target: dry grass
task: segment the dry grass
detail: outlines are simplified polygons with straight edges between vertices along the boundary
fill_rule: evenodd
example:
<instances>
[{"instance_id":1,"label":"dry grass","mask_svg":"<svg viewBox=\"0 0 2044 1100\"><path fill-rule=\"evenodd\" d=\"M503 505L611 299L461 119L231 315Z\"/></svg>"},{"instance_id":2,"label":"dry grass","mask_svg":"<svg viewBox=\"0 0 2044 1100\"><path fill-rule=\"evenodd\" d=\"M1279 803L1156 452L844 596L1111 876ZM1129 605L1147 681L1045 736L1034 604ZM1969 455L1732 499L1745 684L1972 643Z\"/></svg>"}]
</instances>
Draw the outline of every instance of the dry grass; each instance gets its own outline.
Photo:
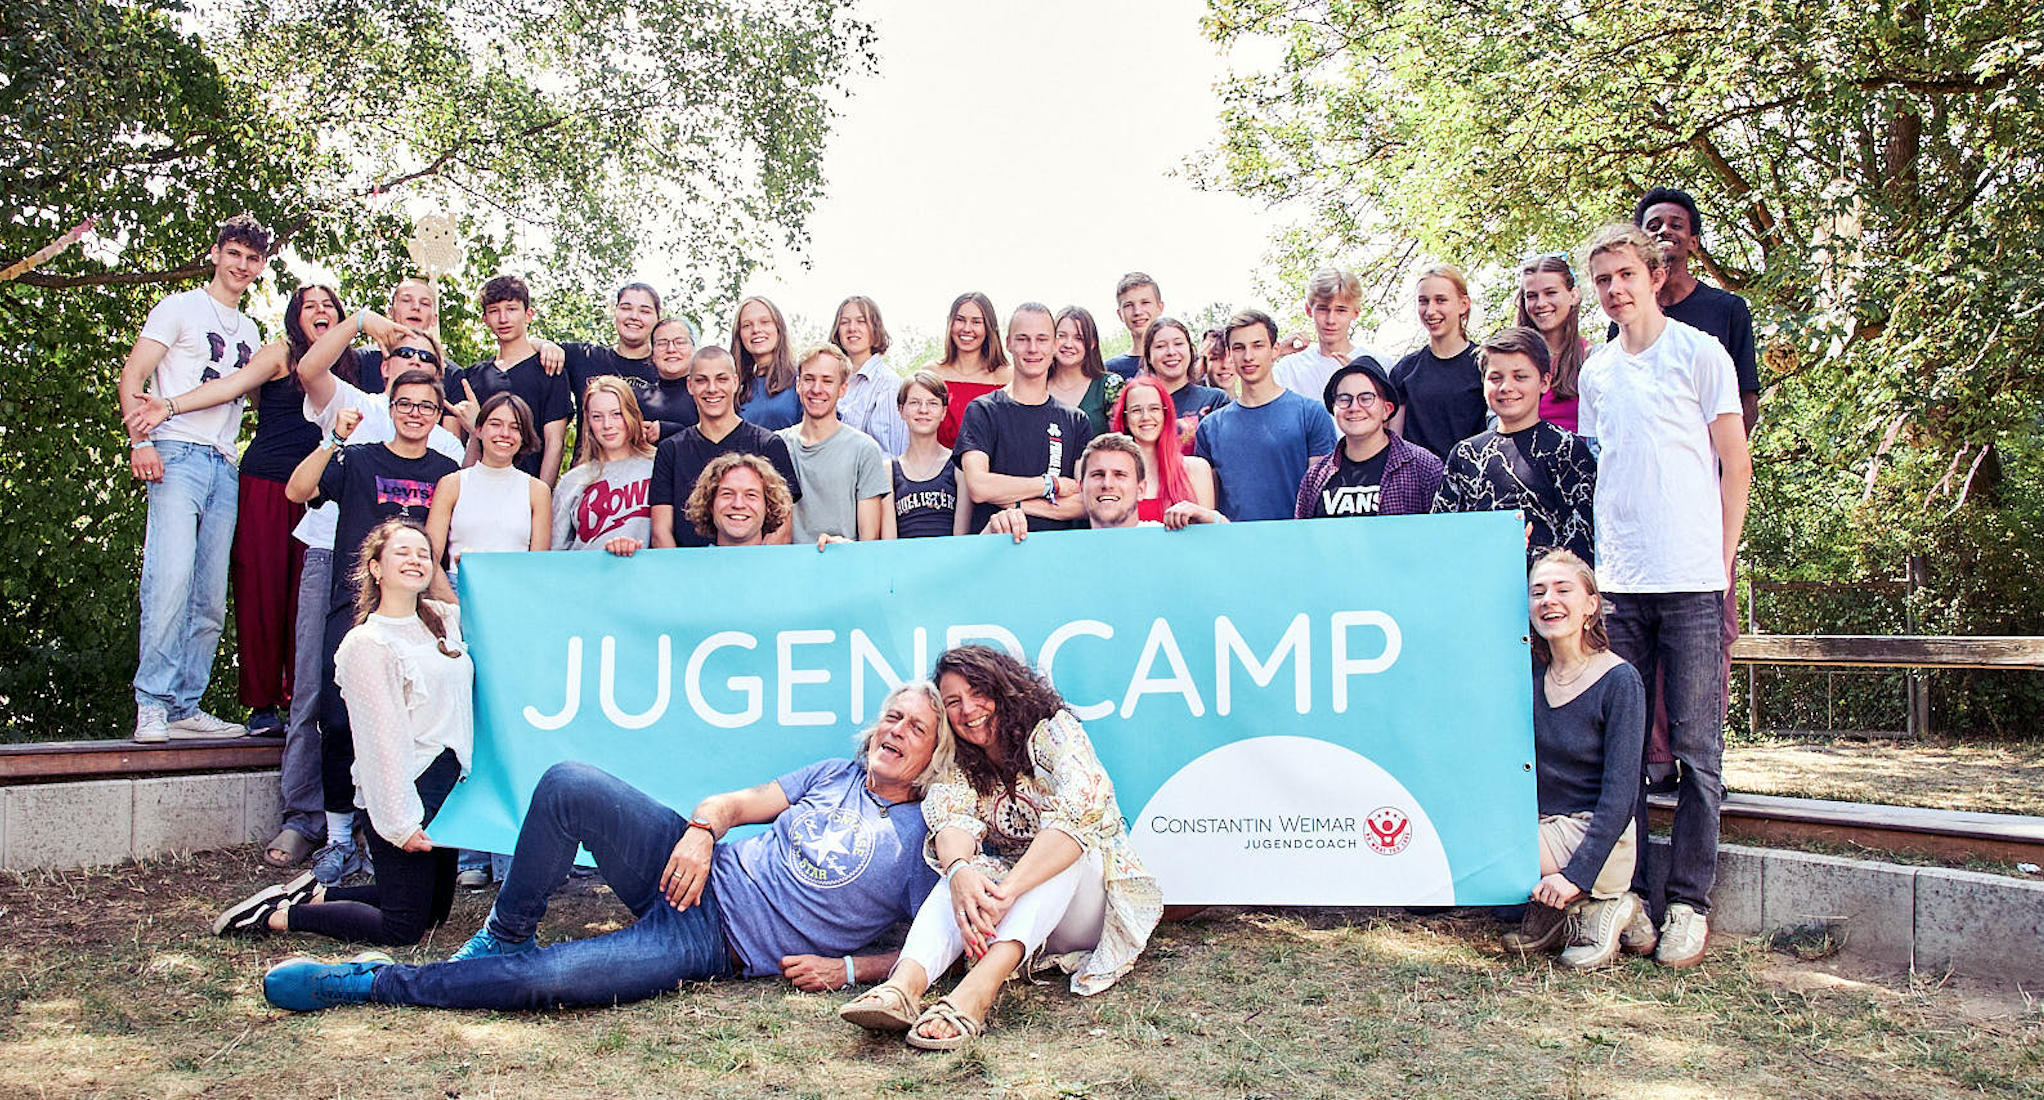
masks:
<instances>
[{"instance_id":1,"label":"dry grass","mask_svg":"<svg viewBox=\"0 0 2044 1100\"><path fill-rule=\"evenodd\" d=\"M1766 738L1728 745L1724 761L1725 782L1731 790L1749 793L2044 816L2044 741L1980 743L1935 740L1915 741Z\"/></svg>"},{"instance_id":2,"label":"dry grass","mask_svg":"<svg viewBox=\"0 0 2044 1100\"><path fill-rule=\"evenodd\" d=\"M2044 1096L2044 1012L2014 995L1975 1001L1925 982L1859 980L1739 944L1720 944L1706 967L1674 974L1640 962L1585 976L1502 955L1492 921L1354 911L1217 909L1161 929L1138 971L1110 993L1083 1002L1057 987L1011 988L988 1036L958 1055L922 1055L837 1022L838 995L803 995L778 982L722 983L623 1008L520 1015L359 1007L293 1017L263 1003L258 978L266 963L295 949L333 950L308 938L225 942L206 935L206 919L262 880L252 847L109 870L0 878L0 1097L604 1097L641 1095L1127 1097L1397 1096L1508 1097ZM543 933L551 939L610 928L627 916L602 892L558 899ZM486 899L469 898L420 958L441 957L481 921Z\"/></svg>"}]
</instances>

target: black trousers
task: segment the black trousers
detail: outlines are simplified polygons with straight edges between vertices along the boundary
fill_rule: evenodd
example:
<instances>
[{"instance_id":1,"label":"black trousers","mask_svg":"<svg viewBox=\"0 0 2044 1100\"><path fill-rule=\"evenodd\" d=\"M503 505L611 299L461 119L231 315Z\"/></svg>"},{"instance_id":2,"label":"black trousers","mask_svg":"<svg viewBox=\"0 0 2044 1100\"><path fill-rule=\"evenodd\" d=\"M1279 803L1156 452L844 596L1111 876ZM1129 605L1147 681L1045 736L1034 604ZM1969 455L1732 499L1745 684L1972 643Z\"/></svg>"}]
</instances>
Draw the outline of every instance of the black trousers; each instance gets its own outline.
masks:
<instances>
[{"instance_id":1,"label":"black trousers","mask_svg":"<svg viewBox=\"0 0 2044 1100\"><path fill-rule=\"evenodd\" d=\"M372 828L366 838L376 880L367 886L328 888L323 903L298 905L286 910L290 930L312 932L338 939L388 946L408 946L420 942L428 928L444 923L450 911L456 884L458 848L436 847L424 852L411 852L393 846ZM452 750L444 750L415 782L429 824L460 776L460 765Z\"/></svg>"}]
</instances>

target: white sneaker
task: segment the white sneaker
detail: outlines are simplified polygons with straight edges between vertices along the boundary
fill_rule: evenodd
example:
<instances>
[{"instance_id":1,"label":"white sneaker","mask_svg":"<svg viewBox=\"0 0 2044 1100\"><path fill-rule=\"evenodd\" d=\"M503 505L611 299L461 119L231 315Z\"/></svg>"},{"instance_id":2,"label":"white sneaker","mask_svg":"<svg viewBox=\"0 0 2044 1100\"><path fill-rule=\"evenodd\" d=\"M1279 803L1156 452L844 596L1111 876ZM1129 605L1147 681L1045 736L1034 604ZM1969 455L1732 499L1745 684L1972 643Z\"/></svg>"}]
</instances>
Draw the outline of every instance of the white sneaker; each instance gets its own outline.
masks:
<instances>
[{"instance_id":1,"label":"white sneaker","mask_svg":"<svg viewBox=\"0 0 2044 1100\"><path fill-rule=\"evenodd\" d=\"M138 705L136 722L132 738L134 742L144 744L166 743L170 738L167 726L167 713L165 707L153 705Z\"/></svg>"},{"instance_id":2,"label":"white sneaker","mask_svg":"<svg viewBox=\"0 0 2044 1100\"><path fill-rule=\"evenodd\" d=\"M1620 947L1624 953L1641 956L1651 956L1658 944L1659 935L1652 921L1645 901L1636 894L1630 894L1635 903L1634 915L1620 933Z\"/></svg>"},{"instance_id":3,"label":"white sneaker","mask_svg":"<svg viewBox=\"0 0 2044 1100\"><path fill-rule=\"evenodd\" d=\"M1636 911L1637 900L1627 892L1614 899L1592 902L1585 906L1578 921L1569 947L1560 954L1560 965L1575 969L1590 969L1609 965L1619 954L1621 933L1630 923Z\"/></svg>"},{"instance_id":4,"label":"white sneaker","mask_svg":"<svg viewBox=\"0 0 2044 1100\"><path fill-rule=\"evenodd\" d=\"M1679 969L1692 967L1702 962L1708 933L1707 918L1687 903L1673 902L1668 905L1661 929L1659 944L1654 954L1655 961L1667 967Z\"/></svg>"},{"instance_id":5,"label":"white sneaker","mask_svg":"<svg viewBox=\"0 0 2044 1100\"><path fill-rule=\"evenodd\" d=\"M190 715L167 723L167 737L177 739L228 739L245 737L249 733L245 726L227 721L202 710L196 710Z\"/></svg>"}]
</instances>

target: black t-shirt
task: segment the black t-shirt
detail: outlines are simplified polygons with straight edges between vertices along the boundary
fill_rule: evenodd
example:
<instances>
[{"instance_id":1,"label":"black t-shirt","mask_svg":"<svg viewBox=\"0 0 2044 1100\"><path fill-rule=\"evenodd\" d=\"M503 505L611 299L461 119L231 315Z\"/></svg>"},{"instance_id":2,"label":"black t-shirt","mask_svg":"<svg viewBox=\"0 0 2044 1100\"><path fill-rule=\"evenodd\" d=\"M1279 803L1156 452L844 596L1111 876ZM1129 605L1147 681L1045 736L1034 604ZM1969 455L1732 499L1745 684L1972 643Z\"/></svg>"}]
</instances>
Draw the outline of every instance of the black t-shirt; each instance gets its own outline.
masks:
<instances>
[{"instance_id":1,"label":"black t-shirt","mask_svg":"<svg viewBox=\"0 0 2044 1100\"><path fill-rule=\"evenodd\" d=\"M1445 459L1456 443L1485 430L1487 412L1474 343L1457 355L1446 360L1434 355L1430 347L1422 347L1399 360L1389 377L1404 415L1403 438Z\"/></svg>"},{"instance_id":2,"label":"black t-shirt","mask_svg":"<svg viewBox=\"0 0 2044 1100\"><path fill-rule=\"evenodd\" d=\"M354 384L365 393L382 393L385 387L385 376L383 355L380 349L351 349L356 358L357 379ZM443 363L440 367L444 377L452 370L452 365ZM405 366L417 365L415 360L405 360Z\"/></svg>"},{"instance_id":3,"label":"black t-shirt","mask_svg":"<svg viewBox=\"0 0 2044 1100\"><path fill-rule=\"evenodd\" d=\"M1375 516L1380 513L1380 487L1389 451L1388 447L1360 462L1349 461L1344 450L1335 470L1324 485L1314 506L1313 517Z\"/></svg>"},{"instance_id":4,"label":"black t-shirt","mask_svg":"<svg viewBox=\"0 0 2044 1100\"><path fill-rule=\"evenodd\" d=\"M588 383L593 378L607 375L624 377L638 382L651 383L658 381L658 373L650 358L629 358L621 355L612 347L576 342L561 344L565 360L564 373L568 380L571 404L578 411Z\"/></svg>"},{"instance_id":5,"label":"black t-shirt","mask_svg":"<svg viewBox=\"0 0 2044 1100\"><path fill-rule=\"evenodd\" d=\"M545 425L570 419L574 412L569 397L569 383L564 375L547 375L535 353L504 371L498 368L493 360L485 360L460 372L448 380L447 388L451 399L459 400L465 397L464 382L472 389L479 404L485 404L499 392L510 392L521 398L532 412L534 433L543 437ZM542 476L543 451L529 454L514 462L518 468L535 477Z\"/></svg>"},{"instance_id":6,"label":"black t-shirt","mask_svg":"<svg viewBox=\"0 0 2044 1100\"><path fill-rule=\"evenodd\" d=\"M656 451L648 496L649 506L669 505L675 509L673 530L678 547L709 546L711 541L700 536L683 513L695 485L703 470L719 455L735 452L759 455L768 459L788 484L790 495L798 501L802 494L793 461L786 444L777 434L742 419L733 430L717 442L706 439L699 426L688 427L662 441Z\"/></svg>"},{"instance_id":7,"label":"black t-shirt","mask_svg":"<svg viewBox=\"0 0 2044 1100\"><path fill-rule=\"evenodd\" d=\"M303 416L304 391L294 376L287 376L262 383L257 396L258 419L254 436L244 453L238 470L243 475L273 482L287 482L298 464L318 445L322 433Z\"/></svg>"},{"instance_id":8,"label":"black t-shirt","mask_svg":"<svg viewBox=\"0 0 2044 1100\"><path fill-rule=\"evenodd\" d=\"M633 378L631 385L645 421L660 423L660 436L663 440L684 428L695 425L700 417L692 397L688 392L685 378L671 380L659 379L649 382Z\"/></svg>"},{"instance_id":9,"label":"black t-shirt","mask_svg":"<svg viewBox=\"0 0 2044 1100\"><path fill-rule=\"evenodd\" d=\"M1022 404L1003 389L984 394L967 405L954 449L954 461L975 450L987 454L990 472L1039 480L1047 473L1074 478L1079 455L1092 437L1091 423L1086 414L1050 396L1040 405ZM1032 515L1028 520L1030 530L1062 530L1078 526L1077 520L1054 520ZM972 530L981 530L999 508L994 502L974 502Z\"/></svg>"},{"instance_id":10,"label":"black t-shirt","mask_svg":"<svg viewBox=\"0 0 2044 1100\"><path fill-rule=\"evenodd\" d=\"M375 526L387 519L401 516L424 526L438 480L460 468L456 462L429 448L421 458L407 459L395 454L385 443L338 447L320 478L319 494L338 505L332 564L331 609L348 606L354 596L353 574L362 541Z\"/></svg>"},{"instance_id":11,"label":"black t-shirt","mask_svg":"<svg viewBox=\"0 0 2044 1100\"><path fill-rule=\"evenodd\" d=\"M955 463L946 462L934 477L919 482L908 477L899 458L891 461L894 502L898 539L953 535L956 503L957 468Z\"/></svg>"}]
</instances>

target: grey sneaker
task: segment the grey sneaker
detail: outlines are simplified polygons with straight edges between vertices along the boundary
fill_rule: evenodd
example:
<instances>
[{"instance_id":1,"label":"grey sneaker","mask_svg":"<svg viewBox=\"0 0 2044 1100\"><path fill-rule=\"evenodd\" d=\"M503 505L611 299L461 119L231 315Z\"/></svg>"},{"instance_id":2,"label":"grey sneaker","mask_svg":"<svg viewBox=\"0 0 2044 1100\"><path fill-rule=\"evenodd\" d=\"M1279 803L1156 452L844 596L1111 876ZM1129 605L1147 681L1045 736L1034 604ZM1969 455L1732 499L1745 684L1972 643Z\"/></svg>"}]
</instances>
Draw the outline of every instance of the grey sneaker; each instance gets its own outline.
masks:
<instances>
[{"instance_id":1,"label":"grey sneaker","mask_svg":"<svg viewBox=\"0 0 2044 1100\"><path fill-rule=\"evenodd\" d=\"M1621 932L1630 922L1639 905L1633 895L1628 893L1607 901L1592 901L1584 907L1570 945L1560 956L1561 965L1575 969L1590 969L1609 965L1619 954Z\"/></svg>"},{"instance_id":2,"label":"grey sneaker","mask_svg":"<svg viewBox=\"0 0 2044 1100\"><path fill-rule=\"evenodd\" d=\"M460 870L456 877L456 885L463 889L478 891L486 888L491 884L492 878L490 869L486 867L477 867Z\"/></svg>"},{"instance_id":3,"label":"grey sneaker","mask_svg":"<svg viewBox=\"0 0 2044 1100\"><path fill-rule=\"evenodd\" d=\"M245 737L249 733L245 726L227 721L202 710L196 710L190 715L167 723L168 737L178 739L228 739Z\"/></svg>"},{"instance_id":4,"label":"grey sneaker","mask_svg":"<svg viewBox=\"0 0 2044 1100\"><path fill-rule=\"evenodd\" d=\"M1669 904L1660 931L1660 940L1654 955L1655 962L1668 967L1678 969L1693 967L1701 962L1704 955L1708 931L1707 917L1686 903L1674 902Z\"/></svg>"},{"instance_id":5,"label":"grey sneaker","mask_svg":"<svg viewBox=\"0 0 2044 1100\"><path fill-rule=\"evenodd\" d=\"M170 738L168 730L167 713L165 707L154 705L138 705L136 722L132 738L135 743L148 744L166 743Z\"/></svg>"},{"instance_id":6,"label":"grey sneaker","mask_svg":"<svg viewBox=\"0 0 2044 1100\"><path fill-rule=\"evenodd\" d=\"M1645 902L1635 894L1631 894L1636 904L1633 917L1620 933L1620 948L1625 953L1640 956L1647 956L1653 953L1659 941L1659 934L1652 921Z\"/></svg>"}]
</instances>

